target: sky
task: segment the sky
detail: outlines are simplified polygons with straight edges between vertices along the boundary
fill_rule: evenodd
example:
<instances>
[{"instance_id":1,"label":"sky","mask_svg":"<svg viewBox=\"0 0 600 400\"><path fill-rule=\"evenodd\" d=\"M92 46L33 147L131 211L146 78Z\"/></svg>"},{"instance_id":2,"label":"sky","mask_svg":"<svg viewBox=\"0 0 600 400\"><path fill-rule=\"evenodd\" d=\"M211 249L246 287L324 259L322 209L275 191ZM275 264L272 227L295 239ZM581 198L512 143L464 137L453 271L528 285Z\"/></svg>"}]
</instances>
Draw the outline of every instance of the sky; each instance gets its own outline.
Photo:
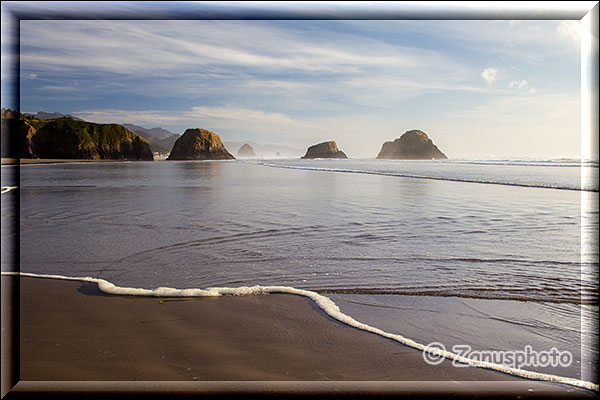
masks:
<instances>
[{"instance_id":1,"label":"sky","mask_svg":"<svg viewBox=\"0 0 600 400\"><path fill-rule=\"evenodd\" d=\"M399 137L407 130L419 129L427 133L437 146L451 158L520 157L579 157L581 149L581 21L575 20L21 20L20 25L20 90L21 112L61 112L99 123L131 123L148 128L159 126L179 134L190 128L203 128L218 133L223 141L244 141L291 146L302 150L313 144L333 139L349 157L375 158L383 143Z\"/></svg>"}]
</instances>

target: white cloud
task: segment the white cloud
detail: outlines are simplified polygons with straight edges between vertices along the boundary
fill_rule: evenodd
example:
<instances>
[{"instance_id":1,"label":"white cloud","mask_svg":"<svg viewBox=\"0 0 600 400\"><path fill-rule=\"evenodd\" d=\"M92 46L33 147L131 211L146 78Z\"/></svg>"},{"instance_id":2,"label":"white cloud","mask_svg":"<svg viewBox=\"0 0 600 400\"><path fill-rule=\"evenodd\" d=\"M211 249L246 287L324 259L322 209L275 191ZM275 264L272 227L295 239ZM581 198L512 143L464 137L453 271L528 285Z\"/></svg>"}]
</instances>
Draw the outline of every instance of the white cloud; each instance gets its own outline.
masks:
<instances>
[{"instance_id":1,"label":"white cloud","mask_svg":"<svg viewBox=\"0 0 600 400\"><path fill-rule=\"evenodd\" d=\"M68 91L70 92L74 92L78 90L78 88L73 86L65 86L49 85L45 85L40 87L40 89L53 91L62 92Z\"/></svg>"},{"instance_id":2,"label":"white cloud","mask_svg":"<svg viewBox=\"0 0 600 400\"><path fill-rule=\"evenodd\" d=\"M517 90L531 94L535 94L537 92L535 88L533 88L529 87L528 82L525 80L513 80L508 85L509 89Z\"/></svg>"},{"instance_id":3,"label":"white cloud","mask_svg":"<svg viewBox=\"0 0 600 400\"><path fill-rule=\"evenodd\" d=\"M509 83L509 88L514 88L523 89L527 87L527 85L528 85L526 80L518 81L519 80L514 80Z\"/></svg>"},{"instance_id":4,"label":"white cloud","mask_svg":"<svg viewBox=\"0 0 600 400\"><path fill-rule=\"evenodd\" d=\"M481 74L481 75L488 85L490 85L494 83L498 78L498 70L495 68L485 68Z\"/></svg>"},{"instance_id":5,"label":"white cloud","mask_svg":"<svg viewBox=\"0 0 600 400\"><path fill-rule=\"evenodd\" d=\"M242 129L251 125L261 125L275 127L298 127L314 129L319 129L295 120L289 116L281 113L273 113L260 110L236 107L215 107L197 106L187 110L179 111L145 110L121 110L113 109L87 110L76 112L76 116L91 122L102 123L132 123L147 126L151 125L193 127L203 127L207 129L228 128L236 127Z\"/></svg>"},{"instance_id":6,"label":"white cloud","mask_svg":"<svg viewBox=\"0 0 600 400\"><path fill-rule=\"evenodd\" d=\"M161 97L162 93L193 99L228 96L227 103L244 107L288 110L295 107L323 111L337 110L350 105L392 107L400 101L426 93L447 91L474 92L483 90L472 79L475 70L462 61L435 49L406 46L351 32L329 29L324 20L322 27L312 28L319 33L307 35L306 26L292 22L284 26L256 21L116 21L23 21L21 66L27 72L42 70L64 76L72 82L84 73L111 76L112 82L127 83L127 88L117 88L105 82L90 89L88 93L109 92L114 95L122 90L142 96ZM224 104L221 100L208 105Z\"/></svg>"},{"instance_id":7,"label":"white cloud","mask_svg":"<svg viewBox=\"0 0 600 400\"><path fill-rule=\"evenodd\" d=\"M557 40L557 33L569 37L567 26L558 33L559 21L535 21L535 29L529 29L530 21L326 21L57 21L25 21L21 23L21 70L24 77L33 74L42 85L23 79L22 101L41 105L40 99L68 104L63 110L88 120L98 122L128 122L147 127L161 126L178 133L189 127L207 128L225 136L228 140L243 139L259 141L268 134L285 144L332 139L352 156L375 156L383 140L393 139L407 129L435 127L431 133L448 131L447 142L439 143L454 156L458 153L453 147L452 131L476 131L464 118L467 106L473 110L473 125L481 131L486 130L484 115L509 131L514 110L505 104L495 108L497 99L510 97L532 101L533 83L540 93L534 97L572 90L579 66L579 55L568 40ZM130 107L143 111L103 110L94 104L111 104L113 98L118 105L130 100ZM516 114L517 119L531 130L544 131L547 127L534 128L532 122L546 117ZM441 122L438 111L463 114L463 124L451 124L449 118ZM500 139L505 131L493 127ZM519 128L515 130L527 135L528 131ZM85 103L77 101L85 93Z\"/></svg>"},{"instance_id":8,"label":"white cloud","mask_svg":"<svg viewBox=\"0 0 600 400\"><path fill-rule=\"evenodd\" d=\"M121 73L148 73L154 75L180 70L194 70L202 67L255 68L274 71L291 71L335 73L355 73L370 69L399 69L415 71L424 68L455 63L434 52L408 47L394 46L371 39L351 40L350 34L332 33L317 42L293 30L264 25L258 22L226 21L156 21L125 22L119 21L88 21L84 23L57 21L23 21L21 43L22 47L21 62L25 65L40 65L50 69L69 70L75 68L89 68L93 70ZM56 51L56 43L61 43L61 51Z\"/></svg>"},{"instance_id":9,"label":"white cloud","mask_svg":"<svg viewBox=\"0 0 600 400\"><path fill-rule=\"evenodd\" d=\"M569 20L560 21L556 31L559 37L565 39L575 45L580 47L581 38L580 21Z\"/></svg>"},{"instance_id":10,"label":"white cloud","mask_svg":"<svg viewBox=\"0 0 600 400\"><path fill-rule=\"evenodd\" d=\"M256 122L275 125L284 125L299 126L313 129L317 129L316 127L307 125L297 121L287 115L280 113L264 112L266 111L237 107L213 107L199 106L197 107L192 107L189 113L185 113L187 117L191 116L206 120L207 119L217 120L239 121L245 123L256 123Z\"/></svg>"},{"instance_id":11,"label":"white cloud","mask_svg":"<svg viewBox=\"0 0 600 400\"><path fill-rule=\"evenodd\" d=\"M331 76L327 83L353 78L372 76L399 76L410 82L416 81L427 82L431 76L444 76L448 79L464 81L469 69L466 65L440 52L422 48L396 45L346 32L325 31L317 40L295 25L289 28L250 21L147 21L88 21L81 23L74 21L23 21L21 43L22 47L21 62L23 69L34 68L63 73L85 69L91 71L164 78L179 75L219 73L223 79L247 82L252 78L265 82L265 74L280 74L274 81L279 87L299 82L318 82L321 89L324 77ZM56 48L56 43L61 43L59 52Z\"/></svg>"}]
</instances>

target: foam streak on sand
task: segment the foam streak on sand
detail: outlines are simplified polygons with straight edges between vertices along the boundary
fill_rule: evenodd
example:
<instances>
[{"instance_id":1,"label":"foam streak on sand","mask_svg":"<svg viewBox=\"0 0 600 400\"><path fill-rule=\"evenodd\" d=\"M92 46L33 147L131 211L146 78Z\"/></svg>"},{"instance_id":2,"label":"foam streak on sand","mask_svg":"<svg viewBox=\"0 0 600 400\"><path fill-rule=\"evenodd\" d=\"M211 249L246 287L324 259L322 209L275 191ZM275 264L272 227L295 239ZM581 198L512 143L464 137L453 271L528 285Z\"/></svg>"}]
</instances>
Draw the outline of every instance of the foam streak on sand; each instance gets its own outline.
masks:
<instances>
[{"instance_id":1,"label":"foam streak on sand","mask_svg":"<svg viewBox=\"0 0 600 400\"><path fill-rule=\"evenodd\" d=\"M256 295L274 293L280 293L293 294L307 297L314 301L318 307L331 317L347 325L385 337L419 350L472 366L489 369L524 378L566 384L591 390L598 391L600 386L592 382L554 375L518 369L498 364L471 359L446 351L429 347L397 334L389 333L379 329L360 322L341 312L338 306L330 299L315 292L283 286L244 286L236 288L219 287L203 289L180 289L165 287L161 287L154 289L119 287L110 282L103 279L88 277L69 277L58 275L51 275L11 272L2 272L2 275L18 275L27 277L46 278L96 283L101 291L108 294L117 295L161 297L213 297L230 295L239 296Z\"/></svg>"}]
</instances>

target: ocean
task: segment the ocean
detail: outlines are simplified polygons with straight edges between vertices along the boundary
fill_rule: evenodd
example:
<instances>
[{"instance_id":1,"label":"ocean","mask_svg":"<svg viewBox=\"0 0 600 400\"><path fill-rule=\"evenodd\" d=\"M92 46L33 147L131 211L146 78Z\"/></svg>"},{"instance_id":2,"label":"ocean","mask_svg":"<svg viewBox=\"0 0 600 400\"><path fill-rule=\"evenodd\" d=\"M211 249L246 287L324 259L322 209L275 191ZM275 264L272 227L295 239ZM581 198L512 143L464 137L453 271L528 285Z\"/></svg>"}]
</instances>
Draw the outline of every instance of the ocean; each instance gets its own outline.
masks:
<instances>
[{"instance_id":1,"label":"ocean","mask_svg":"<svg viewBox=\"0 0 600 400\"><path fill-rule=\"evenodd\" d=\"M468 346L471 358L482 357L482 353L543 352L553 348L572 357L568 363L530 363L521 369L597 382L598 338L598 162L567 159L510 159L415 161L361 159L333 160L269 160L70 163L2 167L2 186L17 187L2 193L3 272L10 271L10 256L18 253L21 273L100 278L120 287L154 289L165 287L180 289L256 286L295 288L328 297L342 313L363 324L424 344L439 342L450 352L455 346ZM19 232L19 252L9 252L15 227Z\"/></svg>"}]
</instances>

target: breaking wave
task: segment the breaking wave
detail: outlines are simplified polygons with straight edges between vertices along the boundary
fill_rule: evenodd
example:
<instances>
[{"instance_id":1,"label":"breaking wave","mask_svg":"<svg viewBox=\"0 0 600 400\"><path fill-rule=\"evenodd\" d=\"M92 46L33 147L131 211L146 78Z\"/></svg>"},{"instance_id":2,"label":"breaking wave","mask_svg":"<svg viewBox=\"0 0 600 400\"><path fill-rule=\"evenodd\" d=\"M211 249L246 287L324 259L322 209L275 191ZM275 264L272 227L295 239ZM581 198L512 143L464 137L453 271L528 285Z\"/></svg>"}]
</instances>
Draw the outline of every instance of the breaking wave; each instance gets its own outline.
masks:
<instances>
[{"instance_id":1,"label":"breaking wave","mask_svg":"<svg viewBox=\"0 0 600 400\"><path fill-rule=\"evenodd\" d=\"M579 186L575 184L546 183L523 181L517 181L494 179L483 179L467 177L417 174L398 171L386 171L374 169L334 168L317 166L291 165L268 162L259 162L256 164L269 167L316 171L349 173L388 176L417 179L436 180L454 182L485 184L533 188L551 189L581 191L598 192L600 188L593 186ZM535 166L572 167L580 167L581 165L574 165L570 164L566 165L556 164L552 165L540 164L510 164L482 162L481 165L508 165L513 166L517 165L528 166ZM477 163L469 162L468 165L477 165ZM452 164L459 164L458 161ZM589 167L595 167L594 164Z\"/></svg>"}]
</instances>

